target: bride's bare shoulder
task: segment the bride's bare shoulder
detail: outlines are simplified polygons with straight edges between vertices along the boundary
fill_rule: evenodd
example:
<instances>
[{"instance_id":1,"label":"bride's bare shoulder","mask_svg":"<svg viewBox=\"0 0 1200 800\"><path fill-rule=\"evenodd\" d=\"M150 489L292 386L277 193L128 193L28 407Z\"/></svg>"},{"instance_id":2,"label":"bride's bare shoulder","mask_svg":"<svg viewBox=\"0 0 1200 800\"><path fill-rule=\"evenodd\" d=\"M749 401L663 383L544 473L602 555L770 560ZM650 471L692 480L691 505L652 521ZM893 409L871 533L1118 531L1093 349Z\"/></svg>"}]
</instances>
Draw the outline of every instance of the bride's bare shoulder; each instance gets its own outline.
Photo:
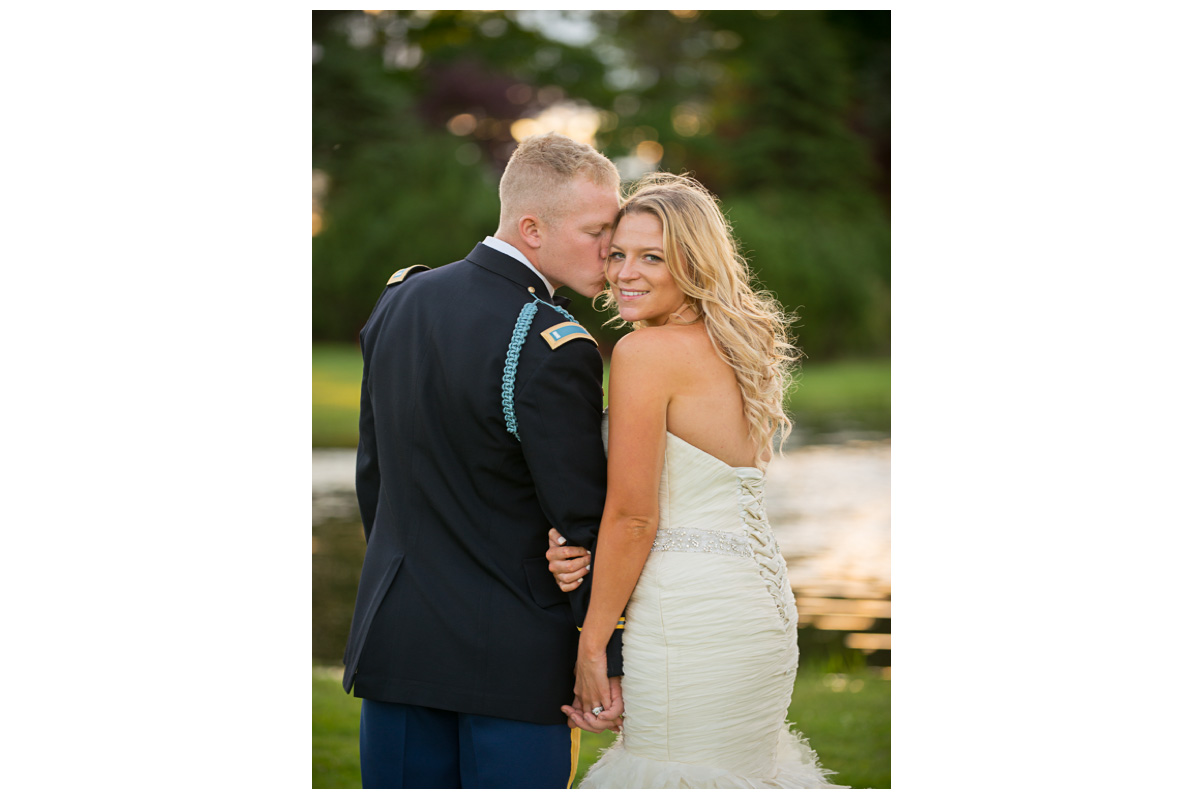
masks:
<instances>
[{"instance_id":1,"label":"bride's bare shoulder","mask_svg":"<svg viewBox=\"0 0 1200 800\"><path fill-rule=\"evenodd\" d=\"M627 391L672 397L678 392L691 390L715 366L713 362L714 352L706 331L700 326L667 326L637 329L623 337L614 347L610 364L610 386L620 386L622 392Z\"/></svg>"},{"instance_id":2,"label":"bride's bare shoulder","mask_svg":"<svg viewBox=\"0 0 1200 800\"><path fill-rule=\"evenodd\" d=\"M655 363L677 364L682 357L712 348L705 330L700 326L687 326L665 325L663 326L642 328L628 333L617 342L613 351L613 361L629 363Z\"/></svg>"}]
</instances>

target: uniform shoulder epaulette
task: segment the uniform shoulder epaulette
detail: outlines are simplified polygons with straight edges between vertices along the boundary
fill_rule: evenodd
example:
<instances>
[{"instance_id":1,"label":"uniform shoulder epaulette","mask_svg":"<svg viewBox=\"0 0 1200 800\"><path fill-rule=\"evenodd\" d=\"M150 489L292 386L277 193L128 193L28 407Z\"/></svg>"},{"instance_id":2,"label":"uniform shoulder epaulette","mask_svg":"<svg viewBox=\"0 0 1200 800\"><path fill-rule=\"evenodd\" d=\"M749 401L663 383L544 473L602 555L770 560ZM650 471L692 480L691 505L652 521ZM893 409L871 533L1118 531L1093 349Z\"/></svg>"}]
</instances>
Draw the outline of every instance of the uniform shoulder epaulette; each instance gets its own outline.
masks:
<instances>
[{"instance_id":1,"label":"uniform shoulder epaulette","mask_svg":"<svg viewBox=\"0 0 1200 800\"><path fill-rule=\"evenodd\" d=\"M403 282L408 276L415 273L429 270L431 268L425 265L418 264L398 270L392 274L387 283L388 286L394 284Z\"/></svg>"},{"instance_id":2,"label":"uniform shoulder epaulette","mask_svg":"<svg viewBox=\"0 0 1200 800\"><path fill-rule=\"evenodd\" d=\"M584 338L597 344L595 340L582 325L576 322L568 321L553 326L541 332L542 337L552 349L556 349L567 342L577 339Z\"/></svg>"}]
</instances>

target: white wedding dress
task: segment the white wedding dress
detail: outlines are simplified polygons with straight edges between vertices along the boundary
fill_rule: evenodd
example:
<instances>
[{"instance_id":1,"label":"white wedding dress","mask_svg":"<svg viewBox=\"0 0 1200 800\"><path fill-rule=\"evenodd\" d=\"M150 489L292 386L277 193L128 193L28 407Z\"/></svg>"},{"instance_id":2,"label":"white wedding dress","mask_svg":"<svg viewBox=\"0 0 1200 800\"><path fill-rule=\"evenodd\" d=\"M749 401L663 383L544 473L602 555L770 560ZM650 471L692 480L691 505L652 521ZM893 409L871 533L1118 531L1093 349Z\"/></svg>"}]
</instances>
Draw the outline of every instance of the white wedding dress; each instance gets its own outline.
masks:
<instances>
[{"instance_id":1,"label":"white wedding dress","mask_svg":"<svg viewBox=\"0 0 1200 800\"><path fill-rule=\"evenodd\" d=\"M797 613L784 562L763 510L764 473L756 468L734 468L668 432L659 499L659 531L627 608L623 641L625 718L622 733L587 773L580 788L848 788L831 784L812 749L786 720L797 669Z\"/></svg>"}]
</instances>

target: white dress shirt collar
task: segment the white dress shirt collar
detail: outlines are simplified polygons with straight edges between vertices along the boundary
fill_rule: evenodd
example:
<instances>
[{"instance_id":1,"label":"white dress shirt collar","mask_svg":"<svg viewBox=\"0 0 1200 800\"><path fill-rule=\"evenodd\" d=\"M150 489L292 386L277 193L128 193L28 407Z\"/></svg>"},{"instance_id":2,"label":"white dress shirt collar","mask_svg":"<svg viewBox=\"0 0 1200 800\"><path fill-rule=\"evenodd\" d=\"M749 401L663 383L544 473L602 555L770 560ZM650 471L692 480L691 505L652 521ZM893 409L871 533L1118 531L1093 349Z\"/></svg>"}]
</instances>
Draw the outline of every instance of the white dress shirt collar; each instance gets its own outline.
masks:
<instances>
[{"instance_id":1,"label":"white dress shirt collar","mask_svg":"<svg viewBox=\"0 0 1200 800\"><path fill-rule=\"evenodd\" d=\"M482 243L507 255L521 262L536 274L545 284L551 299L555 294L554 289L547 278L531 264L527 257L518 249L509 243L492 236L487 236Z\"/></svg>"}]
</instances>

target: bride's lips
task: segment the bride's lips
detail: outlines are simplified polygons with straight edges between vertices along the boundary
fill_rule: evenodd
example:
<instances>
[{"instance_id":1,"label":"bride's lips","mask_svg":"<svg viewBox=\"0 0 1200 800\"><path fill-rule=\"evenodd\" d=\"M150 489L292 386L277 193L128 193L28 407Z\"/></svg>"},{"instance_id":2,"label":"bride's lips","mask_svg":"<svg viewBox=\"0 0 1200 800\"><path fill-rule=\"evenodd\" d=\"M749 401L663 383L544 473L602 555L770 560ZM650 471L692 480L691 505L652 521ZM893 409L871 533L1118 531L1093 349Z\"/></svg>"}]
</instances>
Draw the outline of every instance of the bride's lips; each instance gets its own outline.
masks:
<instances>
[{"instance_id":1,"label":"bride's lips","mask_svg":"<svg viewBox=\"0 0 1200 800\"><path fill-rule=\"evenodd\" d=\"M638 297L648 294L648 290L637 290L619 289L618 292L619 299L628 300L636 299Z\"/></svg>"}]
</instances>

